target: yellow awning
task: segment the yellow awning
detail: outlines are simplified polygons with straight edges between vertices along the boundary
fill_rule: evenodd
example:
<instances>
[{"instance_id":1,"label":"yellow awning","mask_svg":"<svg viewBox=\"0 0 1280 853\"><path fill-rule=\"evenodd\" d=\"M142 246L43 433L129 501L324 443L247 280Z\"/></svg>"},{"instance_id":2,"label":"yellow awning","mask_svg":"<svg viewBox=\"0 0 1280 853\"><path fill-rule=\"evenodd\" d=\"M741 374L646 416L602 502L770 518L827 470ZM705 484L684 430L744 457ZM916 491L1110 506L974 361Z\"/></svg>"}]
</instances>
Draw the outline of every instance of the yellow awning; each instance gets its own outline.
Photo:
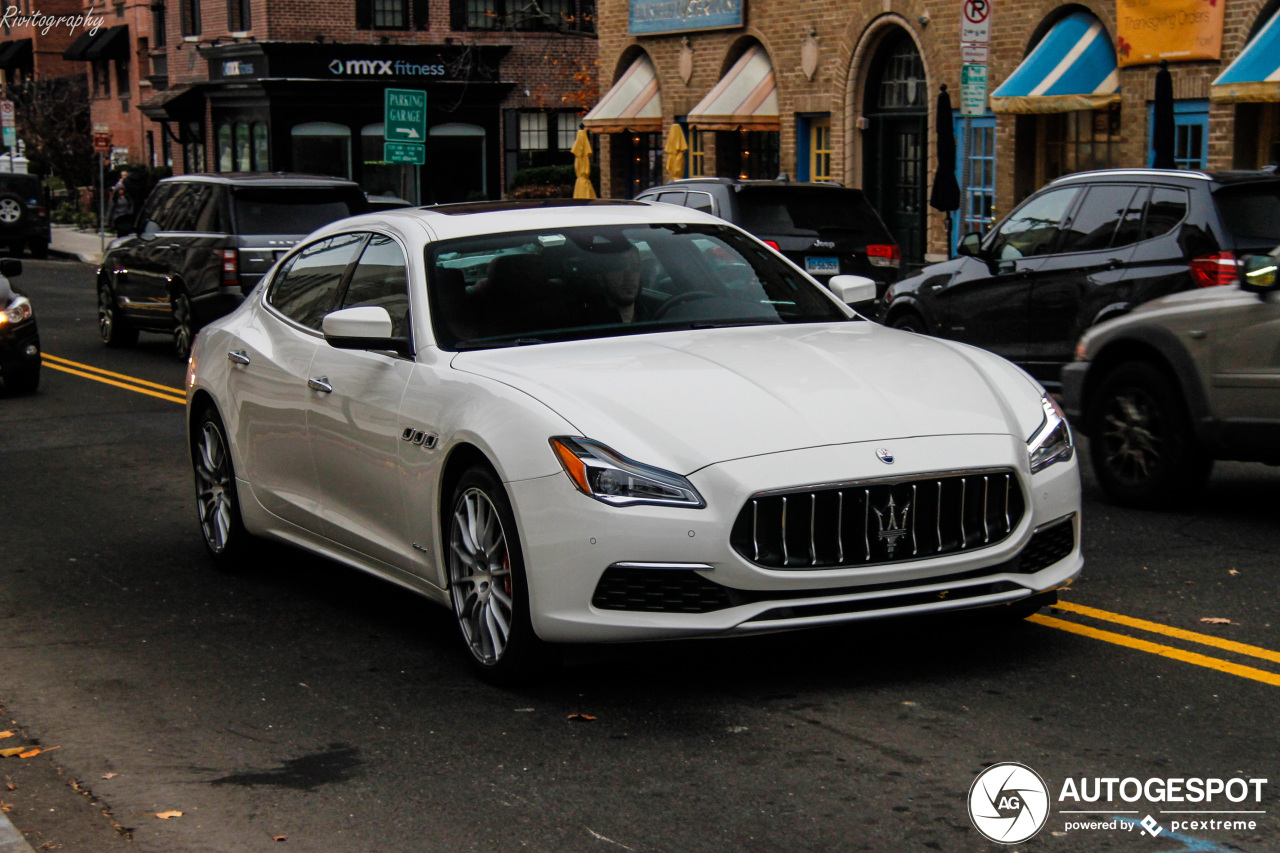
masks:
<instances>
[{"instance_id":1,"label":"yellow awning","mask_svg":"<svg viewBox=\"0 0 1280 853\"><path fill-rule=\"evenodd\" d=\"M734 130L740 128L751 130L781 130L774 71L768 55L762 46L755 45L743 55L700 103L688 114L688 124L701 130Z\"/></svg>"},{"instance_id":2,"label":"yellow awning","mask_svg":"<svg viewBox=\"0 0 1280 853\"><path fill-rule=\"evenodd\" d=\"M597 133L636 132L662 132L663 124L661 95L655 69L647 55L641 54L630 66L583 120L585 127Z\"/></svg>"}]
</instances>

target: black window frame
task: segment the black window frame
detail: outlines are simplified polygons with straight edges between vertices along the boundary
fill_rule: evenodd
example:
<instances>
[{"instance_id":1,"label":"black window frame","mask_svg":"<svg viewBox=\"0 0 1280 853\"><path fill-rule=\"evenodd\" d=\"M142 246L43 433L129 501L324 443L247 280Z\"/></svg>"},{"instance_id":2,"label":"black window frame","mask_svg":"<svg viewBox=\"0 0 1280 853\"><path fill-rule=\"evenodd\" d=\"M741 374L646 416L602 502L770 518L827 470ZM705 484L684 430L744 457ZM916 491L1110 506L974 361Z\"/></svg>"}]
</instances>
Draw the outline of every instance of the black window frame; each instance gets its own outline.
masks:
<instances>
[{"instance_id":1,"label":"black window frame","mask_svg":"<svg viewBox=\"0 0 1280 853\"><path fill-rule=\"evenodd\" d=\"M535 31L596 33L596 0L548 0L564 6L563 10L548 11L543 9L539 0L450 0L450 13L451 29L455 31ZM530 6L538 11L530 13L526 11ZM558 15L560 21L552 20Z\"/></svg>"},{"instance_id":2,"label":"black window frame","mask_svg":"<svg viewBox=\"0 0 1280 853\"><path fill-rule=\"evenodd\" d=\"M181 32L184 37L200 36L202 31L200 0L179 0Z\"/></svg>"},{"instance_id":3,"label":"black window frame","mask_svg":"<svg viewBox=\"0 0 1280 853\"><path fill-rule=\"evenodd\" d=\"M392 31L425 30L429 29L429 0L397 0L401 5L401 22L389 24L378 20L379 15L378 4L382 0L358 0L355 4L356 28L362 30Z\"/></svg>"},{"instance_id":4,"label":"black window frame","mask_svg":"<svg viewBox=\"0 0 1280 853\"><path fill-rule=\"evenodd\" d=\"M227 0L227 12L228 30L232 32L248 32L252 27L251 0Z\"/></svg>"}]
</instances>

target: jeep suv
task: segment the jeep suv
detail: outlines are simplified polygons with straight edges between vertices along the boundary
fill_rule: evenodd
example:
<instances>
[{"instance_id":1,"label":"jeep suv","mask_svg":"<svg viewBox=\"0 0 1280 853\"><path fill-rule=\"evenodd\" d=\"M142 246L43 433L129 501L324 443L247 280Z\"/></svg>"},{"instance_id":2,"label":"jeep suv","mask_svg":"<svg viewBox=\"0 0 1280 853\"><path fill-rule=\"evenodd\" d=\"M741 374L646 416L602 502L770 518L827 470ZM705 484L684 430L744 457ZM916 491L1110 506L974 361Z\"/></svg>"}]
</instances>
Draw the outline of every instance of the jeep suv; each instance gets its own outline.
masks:
<instances>
[{"instance_id":1,"label":"jeep suv","mask_svg":"<svg viewBox=\"0 0 1280 853\"><path fill-rule=\"evenodd\" d=\"M1237 258L1244 253L1267 253L1280 241L1280 176L1265 171L1224 173L1143 169L1083 172L1057 179L1027 199L984 237L966 235L959 248L959 258L931 266L890 288L880 307L879 319L887 325L958 340L989 349L1022 366L1051 390L1058 388L1062 366L1071 360L1075 343L1087 328L1125 313L1148 300L1171 293L1237 282Z\"/></svg>"},{"instance_id":2,"label":"jeep suv","mask_svg":"<svg viewBox=\"0 0 1280 853\"><path fill-rule=\"evenodd\" d=\"M33 258L47 258L51 234L51 225L40 179L37 175L0 173L0 245L4 245L13 254L21 255L24 249L29 249Z\"/></svg>"},{"instance_id":3,"label":"jeep suv","mask_svg":"<svg viewBox=\"0 0 1280 853\"><path fill-rule=\"evenodd\" d=\"M234 310L281 255L309 233L337 219L365 212L368 204L360 186L346 179L278 173L189 174L162 180L149 195L136 219L124 217L121 238L110 244L97 275L99 333L106 346L127 346L136 342L139 330L172 334L175 352L185 360L195 334L203 325Z\"/></svg>"},{"instance_id":4,"label":"jeep suv","mask_svg":"<svg viewBox=\"0 0 1280 853\"><path fill-rule=\"evenodd\" d=\"M647 189L638 195L636 200L676 204L708 212L739 226L767 243L825 285L836 274L854 274L870 278L877 283L877 299L899 276L900 248L878 214L861 191L831 183L799 183L721 178L691 178Z\"/></svg>"},{"instance_id":5,"label":"jeep suv","mask_svg":"<svg viewBox=\"0 0 1280 853\"><path fill-rule=\"evenodd\" d=\"M1273 256L1245 256L1240 284L1187 291L1148 302L1124 317L1093 327L1079 340L1075 361L1062 370L1064 409L1088 436L1091 461L1101 486L1116 503L1144 507L1166 506L1191 495L1204 483L1215 459L1280 463L1280 284L1277 280L1278 249Z\"/></svg>"}]
</instances>

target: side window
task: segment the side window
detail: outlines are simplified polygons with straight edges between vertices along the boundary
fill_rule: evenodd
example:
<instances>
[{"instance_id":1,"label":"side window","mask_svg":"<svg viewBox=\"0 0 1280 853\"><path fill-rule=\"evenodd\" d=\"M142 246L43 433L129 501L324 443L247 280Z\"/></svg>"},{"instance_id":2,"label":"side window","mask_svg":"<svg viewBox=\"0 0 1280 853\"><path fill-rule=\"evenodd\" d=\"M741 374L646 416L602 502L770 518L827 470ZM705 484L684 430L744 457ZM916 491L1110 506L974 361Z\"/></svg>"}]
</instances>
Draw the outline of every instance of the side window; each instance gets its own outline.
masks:
<instances>
[{"instance_id":1,"label":"side window","mask_svg":"<svg viewBox=\"0 0 1280 853\"><path fill-rule=\"evenodd\" d=\"M1118 248L1130 245L1142 240L1142 229L1143 213L1149 194L1149 189L1145 187L1139 187L1135 193L1126 210L1113 239L1112 248Z\"/></svg>"},{"instance_id":2,"label":"side window","mask_svg":"<svg viewBox=\"0 0 1280 853\"><path fill-rule=\"evenodd\" d=\"M146 199L142 212L138 220L139 227L143 226L149 221L157 220L159 210L163 205L171 191L171 184L159 183L153 190Z\"/></svg>"},{"instance_id":3,"label":"side window","mask_svg":"<svg viewBox=\"0 0 1280 853\"><path fill-rule=\"evenodd\" d=\"M690 208L711 214L715 213L712 197L709 193L690 191L687 198L685 205Z\"/></svg>"},{"instance_id":4,"label":"side window","mask_svg":"<svg viewBox=\"0 0 1280 853\"><path fill-rule=\"evenodd\" d=\"M343 309L364 306L376 306L386 308L392 320L392 336L397 337L410 337L407 264L397 243L388 237L376 234L371 237L356 266L341 305Z\"/></svg>"},{"instance_id":5,"label":"side window","mask_svg":"<svg viewBox=\"0 0 1280 853\"><path fill-rule=\"evenodd\" d=\"M226 233L230 231L227 210L227 196L226 187L210 184L204 202L197 215L195 226L195 230L206 233Z\"/></svg>"},{"instance_id":6,"label":"side window","mask_svg":"<svg viewBox=\"0 0 1280 853\"><path fill-rule=\"evenodd\" d=\"M304 249L290 261L288 267L276 275L267 296L267 302L287 317L304 326L318 331L325 314L333 310L344 275L364 239L365 234L347 234L323 240Z\"/></svg>"},{"instance_id":7,"label":"side window","mask_svg":"<svg viewBox=\"0 0 1280 853\"><path fill-rule=\"evenodd\" d=\"M685 190L667 191L659 193L655 200L661 203L665 203L683 206L686 194Z\"/></svg>"},{"instance_id":8,"label":"side window","mask_svg":"<svg viewBox=\"0 0 1280 853\"><path fill-rule=\"evenodd\" d=\"M1058 232L1058 226L1080 192L1078 186L1051 191L1033 199L1014 212L999 228L991 245L991 254L998 259L1007 260L1045 254L1050 251Z\"/></svg>"},{"instance_id":9,"label":"side window","mask_svg":"<svg viewBox=\"0 0 1280 853\"><path fill-rule=\"evenodd\" d=\"M167 187L167 191L159 200L151 217L157 224L159 231L170 231L174 229L170 226L177 218L175 212L186 195L189 184L183 183L169 183Z\"/></svg>"},{"instance_id":10,"label":"side window","mask_svg":"<svg viewBox=\"0 0 1280 853\"><path fill-rule=\"evenodd\" d=\"M1188 206L1188 195L1185 189L1158 187L1153 189L1147 208L1142 230L1142 239L1145 240L1160 236L1173 230L1186 217Z\"/></svg>"},{"instance_id":11,"label":"side window","mask_svg":"<svg viewBox=\"0 0 1280 853\"><path fill-rule=\"evenodd\" d=\"M163 230L177 232L197 232L197 219L212 193L212 185L205 183L182 184L182 189L169 204L169 221Z\"/></svg>"},{"instance_id":12,"label":"side window","mask_svg":"<svg viewBox=\"0 0 1280 853\"><path fill-rule=\"evenodd\" d=\"M1131 186L1115 185L1099 185L1089 188L1083 201L1078 207L1070 223L1062 229L1061 241L1055 251L1064 253L1094 251L1110 248L1112 239L1134 196L1135 188Z\"/></svg>"}]
</instances>

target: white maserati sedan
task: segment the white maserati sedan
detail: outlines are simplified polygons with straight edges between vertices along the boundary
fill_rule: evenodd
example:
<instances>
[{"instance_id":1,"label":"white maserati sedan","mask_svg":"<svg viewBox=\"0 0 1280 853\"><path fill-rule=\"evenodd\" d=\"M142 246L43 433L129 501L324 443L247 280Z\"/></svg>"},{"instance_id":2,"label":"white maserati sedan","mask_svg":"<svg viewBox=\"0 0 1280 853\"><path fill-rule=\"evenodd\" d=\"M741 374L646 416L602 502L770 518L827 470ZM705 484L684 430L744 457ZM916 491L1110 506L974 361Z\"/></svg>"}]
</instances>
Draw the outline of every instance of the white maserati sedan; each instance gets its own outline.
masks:
<instances>
[{"instance_id":1,"label":"white maserati sedan","mask_svg":"<svg viewBox=\"0 0 1280 853\"><path fill-rule=\"evenodd\" d=\"M261 537L284 541L397 583L452 608L463 643L480 674L508 681L537 670L557 644L739 634L800 628L877 617L983 607L1018 618L1052 602L1081 570L1079 473L1069 426L1042 387L1010 362L965 345L880 327L844 304L868 299L871 280L840 275L825 289L766 244L709 215L660 203L544 201L463 204L371 214L329 224L286 254L238 310L204 328L194 346L187 375L191 448L201 529L212 558L223 567L244 566Z\"/></svg>"}]
</instances>

